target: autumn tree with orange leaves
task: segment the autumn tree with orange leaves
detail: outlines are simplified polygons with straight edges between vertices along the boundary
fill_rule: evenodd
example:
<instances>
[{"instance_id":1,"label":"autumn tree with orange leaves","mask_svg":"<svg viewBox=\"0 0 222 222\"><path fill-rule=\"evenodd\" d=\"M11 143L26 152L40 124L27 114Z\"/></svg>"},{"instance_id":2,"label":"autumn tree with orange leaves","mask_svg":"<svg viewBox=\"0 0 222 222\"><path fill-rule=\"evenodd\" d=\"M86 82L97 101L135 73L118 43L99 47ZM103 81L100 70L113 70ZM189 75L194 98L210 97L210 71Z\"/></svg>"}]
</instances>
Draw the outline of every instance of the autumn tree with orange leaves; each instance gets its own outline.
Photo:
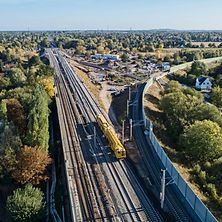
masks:
<instances>
[{"instance_id":1,"label":"autumn tree with orange leaves","mask_svg":"<svg viewBox=\"0 0 222 222\"><path fill-rule=\"evenodd\" d=\"M25 146L17 153L16 158L15 170L12 172L12 176L18 184L19 183L23 184L30 183L34 185L39 184L41 183L39 182L46 181L48 178L47 171L47 167L52 163L52 159L49 156L47 152L40 148L36 147L31 147Z\"/></svg>"}]
</instances>

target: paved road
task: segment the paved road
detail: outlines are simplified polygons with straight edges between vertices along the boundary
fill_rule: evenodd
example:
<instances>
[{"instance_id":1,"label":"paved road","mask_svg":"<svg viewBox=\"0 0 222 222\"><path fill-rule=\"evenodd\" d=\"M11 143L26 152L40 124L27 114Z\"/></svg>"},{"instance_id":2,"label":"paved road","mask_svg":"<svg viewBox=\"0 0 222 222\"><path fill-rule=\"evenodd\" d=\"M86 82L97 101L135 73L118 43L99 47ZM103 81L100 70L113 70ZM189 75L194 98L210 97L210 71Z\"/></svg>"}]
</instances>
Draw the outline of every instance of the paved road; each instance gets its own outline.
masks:
<instances>
[{"instance_id":1,"label":"paved road","mask_svg":"<svg viewBox=\"0 0 222 222\"><path fill-rule=\"evenodd\" d=\"M186 63L179 65L171 67L170 72L176 72L176 71L188 68L192 65L193 62L190 62ZM222 61L222 57L217 57L213 58L207 58L209 59L198 60L198 61L206 63L206 64L218 61L218 62L221 61Z\"/></svg>"}]
</instances>

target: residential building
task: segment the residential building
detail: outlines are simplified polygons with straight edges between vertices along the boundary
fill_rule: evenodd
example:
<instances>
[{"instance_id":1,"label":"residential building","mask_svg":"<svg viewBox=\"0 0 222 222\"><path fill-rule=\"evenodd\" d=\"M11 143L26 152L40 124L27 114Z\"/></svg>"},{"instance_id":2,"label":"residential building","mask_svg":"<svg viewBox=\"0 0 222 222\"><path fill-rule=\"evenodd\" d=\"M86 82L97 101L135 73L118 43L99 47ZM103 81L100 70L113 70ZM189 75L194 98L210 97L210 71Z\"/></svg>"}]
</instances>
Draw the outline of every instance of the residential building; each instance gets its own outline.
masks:
<instances>
[{"instance_id":1,"label":"residential building","mask_svg":"<svg viewBox=\"0 0 222 222\"><path fill-rule=\"evenodd\" d=\"M209 78L207 77L201 77L203 76L196 78L195 88L201 90L211 90L212 88L212 84Z\"/></svg>"}]
</instances>

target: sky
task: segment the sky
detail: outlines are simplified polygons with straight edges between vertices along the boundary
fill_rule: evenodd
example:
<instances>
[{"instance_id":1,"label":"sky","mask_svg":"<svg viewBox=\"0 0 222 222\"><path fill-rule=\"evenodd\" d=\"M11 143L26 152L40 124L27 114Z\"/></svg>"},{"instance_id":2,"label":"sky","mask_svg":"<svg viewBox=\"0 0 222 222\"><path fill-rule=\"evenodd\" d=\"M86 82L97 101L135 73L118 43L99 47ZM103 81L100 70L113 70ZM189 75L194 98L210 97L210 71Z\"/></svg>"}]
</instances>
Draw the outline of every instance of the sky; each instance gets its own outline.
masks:
<instances>
[{"instance_id":1,"label":"sky","mask_svg":"<svg viewBox=\"0 0 222 222\"><path fill-rule=\"evenodd\" d=\"M89 30L130 30L128 29L137 30L162 29L199 30L222 30L222 0L0 0L0 30Z\"/></svg>"}]
</instances>

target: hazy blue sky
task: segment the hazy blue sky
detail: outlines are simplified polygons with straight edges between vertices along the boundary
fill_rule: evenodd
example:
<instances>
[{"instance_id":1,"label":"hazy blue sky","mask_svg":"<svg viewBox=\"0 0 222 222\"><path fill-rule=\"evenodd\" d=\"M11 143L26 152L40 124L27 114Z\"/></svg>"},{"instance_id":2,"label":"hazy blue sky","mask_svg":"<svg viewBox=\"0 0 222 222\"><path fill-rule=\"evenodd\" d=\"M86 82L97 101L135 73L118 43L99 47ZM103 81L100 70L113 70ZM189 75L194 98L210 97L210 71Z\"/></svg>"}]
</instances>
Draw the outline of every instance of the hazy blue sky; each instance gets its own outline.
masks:
<instances>
[{"instance_id":1,"label":"hazy blue sky","mask_svg":"<svg viewBox=\"0 0 222 222\"><path fill-rule=\"evenodd\" d=\"M222 0L0 0L0 30L26 30L29 28L30 30L79 29L138 29L172 28L177 29L222 29Z\"/></svg>"}]
</instances>

